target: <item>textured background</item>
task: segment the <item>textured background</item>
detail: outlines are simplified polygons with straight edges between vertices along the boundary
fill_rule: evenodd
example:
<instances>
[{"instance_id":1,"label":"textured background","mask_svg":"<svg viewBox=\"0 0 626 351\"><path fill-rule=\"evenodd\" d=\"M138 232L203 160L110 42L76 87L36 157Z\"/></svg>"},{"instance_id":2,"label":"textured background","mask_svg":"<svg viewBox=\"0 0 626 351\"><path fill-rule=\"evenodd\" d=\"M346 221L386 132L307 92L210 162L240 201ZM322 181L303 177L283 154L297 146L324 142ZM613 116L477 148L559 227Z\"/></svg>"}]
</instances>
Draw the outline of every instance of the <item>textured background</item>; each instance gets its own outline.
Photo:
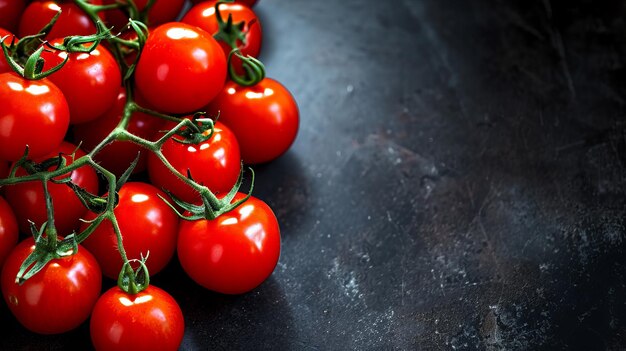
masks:
<instances>
[{"instance_id":1,"label":"textured background","mask_svg":"<svg viewBox=\"0 0 626 351\"><path fill-rule=\"evenodd\" d=\"M626 9L622 1L480 0L407 0L401 1L261 0L255 8L262 21L265 41L262 56L270 76L284 83L294 93L301 110L301 131L292 149L276 162L258 167L256 195L271 204L282 224L283 252L275 274L257 290L242 296L223 296L204 291L183 275L177 264L154 278L154 284L169 290L181 304L188 324L182 350L293 349L301 350L394 349L443 350L620 350L626 348L626 270L624 252L626 201L626 149L625 106ZM61 336L37 337L18 327L3 305L0 309L0 349L89 348L88 327Z\"/></svg>"}]
</instances>

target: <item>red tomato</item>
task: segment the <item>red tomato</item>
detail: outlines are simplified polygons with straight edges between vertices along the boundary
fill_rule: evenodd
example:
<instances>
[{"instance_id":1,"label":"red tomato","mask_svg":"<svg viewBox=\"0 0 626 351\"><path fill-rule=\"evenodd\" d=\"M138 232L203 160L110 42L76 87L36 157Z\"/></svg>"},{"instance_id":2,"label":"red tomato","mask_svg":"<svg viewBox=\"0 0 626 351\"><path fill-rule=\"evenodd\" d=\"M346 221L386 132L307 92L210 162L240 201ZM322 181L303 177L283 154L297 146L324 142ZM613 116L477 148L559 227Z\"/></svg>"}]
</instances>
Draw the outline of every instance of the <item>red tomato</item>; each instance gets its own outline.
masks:
<instances>
[{"instance_id":1,"label":"red tomato","mask_svg":"<svg viewBox=\"0 0 626 351\"><path fill-rule=\"evenodd\" d=\"M0 112L0 160L17 161L23 154L27 144L29 148L29 156L38 157L48 154L57 148L63 139L68 129L69 121L69 109L65 98L59 88L47 79L32 81L23 78L14 73L0 73L0 103L3 107Z\"/></svg>"},{"instance_id":2,"label":"red tomato","mask_svg":"<svg viewBox=\"0 0 626 351\"><path fill-rule=\"evenodd\" d=\"M158 195L165 197L167 195L150 184L135 182L130 182L123 185L119 192L119 202L114 211L123 237L123 243L128 259L138 259L149 254L146 264L151 275L156 274L165 267L172 257L175 251L178 223L178 216ZM109 221L104 221L83 243L97 259L105 276L114 279L118 278L123 262L117 249L117 238ZM97 216L90 212L85 215L88 222ZM82 229L87 228L87 223L83 223Z\"/></svg>"},{"instance_id":3,"label":"red tomato","mask_svg":"<svg viewBox=\"0 0 626 351\"><path fill-rule=\"evenodd\" d=\"M70 3L60 3L53 1L33 1L26 9L23 13L19 25L19 36L22 37L38 33L54 16L60 9L62 13L48 35L45 38L51 39L64 37L72 35L90 35L96 33L96 28L89 18L77 5Z\"/></svg>"},{"instance_id":4,"label":"red tomato","mask_svg":"<svg viewBox=\"0 0 626 351\"><path fill-rule=\"evenodd\" d=\"M5 38L4 43L8 46L10 45L13 40L17 41L18 40L13 38L14 36L12 33L5 29L1 28L0 29L0 38L6 37ZM12 72L12 69L7 62L2 52L0 52L0 73L11 72ZM0 0L0 7L2 3L2 0ZM0 8L0 14L2 10Z\"/></svg>"},{"instance_id":5,"label":"red tomato","mask_svg":"<svg viewBox=\"0 0 626 351\"><path fill-rule=\"evenodd\" d=\"M187 170L191 171L192 178L197 182L206 186L215 193L228 192L235 184L240 174L241 162L238 143L231 131L218 121L215 125L213 136L208 140L198 145L182 144L170 139L163 145L162 153L176 170L187 176ZM148 157L148 173L151 181L155 186L166 189L179 198L190 203L199 202L199 194L169 171L155 155L151 153ZM174 124L166 125L165 129L173 128Z\"/></svg>"},{"instance_id":6,"label":"red tomato","mask_svg":"<svg viewBox=\"0 0 626 351\"><path fill-rule=\"evenodd\" d=\"M224 3L219 6L220 14L225 22L230 14L234 23L242 22L246 23L243 29L245 33L246 43L237 42L237 46L244 56L258 57L261 48L262 36L262 32L261 25L255 13L248 7L244 5ZM203 2L191 8L187 14L182 18L182 22L197 26L211 34L214 35L219 31L219 27L214 8L216 0ZM227 58L232 49L230 45L225 42L220 40L219 42ZM235 65L238 69L240 74L245 73L241 67L241 61L235 60ZM256 21L252 26L248 26L251 21Z\"/></svg>"},{"instance_id":7,"label":"red tomato","mask_svg":"<svg viewBox=\"0 0 626 351\"><path fill-rule=\"evenodd\" d=\"M49 76L50 80L60 88L67 100L70 111L70 123L74 124L86 122L95 119L105 113L116 100L122 81L120 69L113 55L104 46L100 45L89 53L73 53L69 55L69 59L61 69ZM69 53L61 51L44 51L41 56L45 61L44 70L48 70L63 62ZM51 45L62 45L63 38L52 40Z\"/></svg>"},{"instance_id":8,"label":"red tomato","mask_svg":"<svg viewBox=\"0 0 626 351\"><path fill-rule=\"evenodd\" d=\"M2 27L13 32L17 30L18 22L26 6L26 0L0 0L0 27Z\"/></svg>"},{"instance_id":9,"label":"red tomato","mask_svg":"<svg viewBox=\"0 0 626 351\"><path fill-rule=\"evenodd\" d=\"M172 113L187 113L195 111L205 106L217 95L223 86L226 78L226 58L219 45L211 35L196 27L186 24L173 22L162 25L150 33L136 68L136 86L140 94L153 106L163 112Z\"/></svg>"},{"instance_id":10,"label":"red tomato","mask_svg":"<svg viewBox=\"0 0 626 351\"><path fill-rule=\"evenodd\" d=\"M2 267L5 260L9 254L16 245L18 240L18 228L17 221L11 208L4 198L0 197L0 268Z\"/></svg>"},{"instance_id":11,"label":"red tomato","mask_svg":"<svg viewBox=\"0 0 626 351\"><path fill-rule=\"evenodd\" d=\"M185 0L157 0L148 13L148 25L153 26L161 24L175 20L183 8ZM120 31L127 25L129 17L122 10L111 10L106 13L108 23L114 27L114 29ZM134 0L139 10L142 10L147 4L148 0ZM116 2L115 0L104 0L104 4L112 4Z\"/></svg>"},{"instance_id":12,"label":"red tomato","mask_svg":"<svg viewBox=\"0 0 626 351\"><path fill-rule=\"evenodd\" d=\"M241 294L254 289L270 276L278 261L280 252L280 231L276 217L268 205L254 197L250 197L247 201L235 209L213 220L181 221L177 249L178 257L185 272L198 284L210 290L227 294ZM244 194L238 193L234 201L243 198Z\"/></svg>"},{"instance_id":13,"label":"red tomato","mask_svg":"<svg viewBox=\"0 0 626 351\"><path fill-rule=\"evenodd\" d=\"M16 215L21 232L30 234L28 220L33 221L38 229L47 219L46 205L42 183L38 181L21 183L5 187L6 197ZM67 235L78 228L80 224L79 219L87 210L73 191L68 185L49 182L48 189L53 201L55 226L59 235ZM70 174L73 183L85 189L93 194L98 194L98 177L94 169L88 166L82 166ZM41 161L56 156L63 152L68 164L72 163L70 155L77 147L67 142L63 142L55 152L36 160ZM86 155L82 151L77 149L76 158ZM26 170L18 169L17 175L26 175Z\"/></svg>"},{"instance_id":14,"label":"red tomato","mask_svg":"<svg viewBox=\"0 0 626 351\"><path fill-rule=\"evenodd\" d=\"M298 107L293 97L285 87L273 79L265 78L255 86L249 87L243 87L228 81L222 91L206 108L209 115L215 115L219 112L219 120L228 126L236 136L240 146L243 161L248 164L257 164L271 161L284 153L291 146L297 134L299 123L299 114Z\"/></svg>"},{"instance_id":15,"label":"red tomato","mask_svg":"<svg viewBox=\"0 0 626 351\"><path fill-rule=\"evenodd\" d=\"M0 179L3 179L8 177L10 169L10 163L5 161L1 161L0 159Z\"/></svg>"},{"instance_id":16,"label":"red tomato","mask_svg":"<svg viewBox=\"0 0 626 351\"><path fill-rule=\"evenodd\" d=\"M95 259L87 250L80 246L76 254L70 256L52 260L40 271L21 285L16 283L15 279L20 266L25 259L35 248L33 238L28 238L17 245L8 257L3 268L1 276L1 283L3 296L10 310L24 327L34 332L42 334L58 334L72 330L87 320L100 294L102 277L100 270Z\"/></svg>"},{"instance_id":17,"label":"red tomato","mask_svg":"<svg viewBox=\"0 0 626 351\"><path fill-rule=\"evenodd\" d=\"M235 3L245 5L251 8L253 6L254 6L257 1L258 0L235 0ZM192 3L195 4L201 3L206 1L208 0L191 0Z\"/></svg>"},{"instance_id":18,"label":"red tomato","mask_svg":"<svg viewBox=\"0 0 626 351\"><path fill-rule=\"evenodd\" d=\"M125 89L121 88L118 94L117 99L113 106L103 115L93 121L73 126L73 135L75 143L82 142L81 147L88 151L90 151L102 141L117 125L121 119L126 101L126 96ZM94 159L107 169L119 176L127 169L140 152L140 157L139 162L134 170L135 173L140 172L146 169L146 162L149 151L134 143L121 141L117 141L108 145L95 155ZM135 112L132 117L128 126L127 130L137 136L148 139L154 136L157 131L161 129L165 121L155 117L141 113ZM136 100L141 104L141 97L136 96Z\"/></svg>"},{"instance_id":19,"label":"red tomato","mask_svg":"<svg viewBox=\"0 0 626 351\"><path fill-rule=\"evenodd\" d=\"M124 350L149 351L154 350L173 351L178 350L184 336L184 318L180 308L173 297L161 289L150 284L145 290L134 295L129 294L116 287L111 288L100 297L94 307L90 322L90 333L93 344L96 350Z\"/></svg>"}]
</instances>

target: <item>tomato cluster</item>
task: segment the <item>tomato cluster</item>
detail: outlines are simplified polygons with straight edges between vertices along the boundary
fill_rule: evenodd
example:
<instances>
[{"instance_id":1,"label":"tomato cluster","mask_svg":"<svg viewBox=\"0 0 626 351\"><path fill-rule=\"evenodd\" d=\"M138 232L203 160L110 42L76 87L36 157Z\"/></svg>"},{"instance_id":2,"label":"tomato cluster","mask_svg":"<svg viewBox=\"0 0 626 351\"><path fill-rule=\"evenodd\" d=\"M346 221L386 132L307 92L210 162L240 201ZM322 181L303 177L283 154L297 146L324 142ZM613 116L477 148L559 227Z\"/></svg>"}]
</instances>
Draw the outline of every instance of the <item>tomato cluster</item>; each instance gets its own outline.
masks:
<instances>
[{"instance_id":1,"label":"tomato cluster","mask_svg":"<svg viewBox=\"0 0 626 351\"><path fill-rule=\"evenodd\" d=\"M280 228L270 206L240 189L245 172L243 166L270 162L287 151L296 137L299 121L298 107L293 97L281 83L266 77L263 65L257 59L262 47L262 27L252 8L256 0L194 1L188 12L182 13L185 0L70 0L0 1L0 36L5 54L0 59L0 196L0 280L3 299L18 321L34 333L55 334L70 331L89 319L92 342L97 350L132 349L176 350L184 334L183 311L167 292L149 284L149 277L160 272L176 255L188 277L206 289L225 294L243 294L256 288L272 274L280 255ZM117 286L103 293L102 278L118 280Z\"/></svg>"}]
</instances>

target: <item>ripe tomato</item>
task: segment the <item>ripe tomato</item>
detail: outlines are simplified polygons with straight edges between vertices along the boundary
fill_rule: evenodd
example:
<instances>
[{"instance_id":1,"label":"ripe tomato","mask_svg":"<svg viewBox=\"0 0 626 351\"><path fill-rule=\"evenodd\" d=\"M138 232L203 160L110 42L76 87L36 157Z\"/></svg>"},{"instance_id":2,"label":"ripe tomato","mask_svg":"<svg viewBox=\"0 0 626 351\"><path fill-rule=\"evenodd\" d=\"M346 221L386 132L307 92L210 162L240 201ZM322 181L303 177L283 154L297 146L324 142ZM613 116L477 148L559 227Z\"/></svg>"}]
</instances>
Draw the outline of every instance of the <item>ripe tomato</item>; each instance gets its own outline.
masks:
<instances>
[{"instance_id":1,"label":"ripe tomato","mask_svg":"<svg viewBox=\"0 0 626 351\"><path fill-rule=\"evenodd\" d=\"M228 82L222 91L207 107L208 115L215 115L219 112L219 120L229 127L236 136L240 146L243 161L248 164L257 164L271 161L285 152L292 144L297 134L299 123L299 114L298 107L293 97L285 87L273 79L265 78L255 86L249 87L242 87L233 82Z\"/></svg>"},{"instance_id":2,"label":"ripe tomato","mask_svg":"<svg viewBox=\"0 0 626 351\"><path fill-rule=\"evenodd\" d=\"M26 145L28 145L30 157L39 157L48 154L58 147L67 132L69 123L69 109L65 98L59 88L47 79L32 81L23 78L14 73L0 73L0 103L3 107L0 112L0 160L16 161L23 155Z\"/></svg>"},{"instance_id":3,"label":"ripe tomato","mask_svg":"<svg viewBox=\"0 0 626 351\"><path fill-rule=\"evenodd\" d=\"M181 221L177 249L178 257L185 272L198 284L210 290L227 294L241 294L254 289L270 276L278 261L280 252L280 231L276 217L268 205L254 197L250 197L247 201L235 209L213 220ZM244 194L238 193L234 200L244 198Z\"/></svg>"},{"instance_id":4,"label":"ripe tomato","mask_svg":"<svg viewBox=\"0 0 626 351\"><path fill-rule=\"evenodd\" d=\"M3 179L8 177L10 169L10 164L9 162L0 160L0 179ZM0 188L1 190L1 186Z\"/></svg>"},{"instance_id":5,"label":"ripe tomato","mask_svg":"<svg viewBox=\"0 0 626 351\"><path fill-rule=\"evenodd\" d=\"M257 1L258 0L235 0L235 3L238 4L242 4L247 6L251 8L253 6L254 6ZM201 3L206 1L208 0L191 0L192 3L195 4Z\"/></svg>"},{"instance_id":6,"label":"ripe tomato","mask_svg":"<svg viewBox=\"0 0 626 351\"><path fill-rule=\"evenodd\" d=\"M215 193L221 193L228 192L234 185L239 177L241 165L239 147L236 139L233 133L221 123L217 122L214 128L214 134L210 139L198 145L181 144L171 139L162 146L162 153L172 165L176 169L185 176L189 170L195 181L206 186ZM169 171L155 155L151 153L148 157L148 173L151 181L155 186L166 189L179 198L187 202L193 203L199 201L199 194ZM165 129L171 129L175 124L166 125Z\"/></svg>"},{"instance_id":7,"label":"ripe tomato","mask_svg":"<svg viewBox=\"0 0 626 351\"><path fill-rule=\"evenodd\" d=\"M186 24L173 22L161 25L150 33L136 68L136 86L140 94L153 106L163 112L172 113L188 113L198 110L210 102L219 92L223 86L226 78L226 58L218 43L211 35L196 27Z\"/></svg>"},{"instance_id":8,"label":"ripe tomato","mask_svg":"<svg viewBox=\"0 0 626 351\"><path fill-rule=\"evenodd\" d=\"M129 259L138 259L149 254L146 264L151 275L155 274L164 268L173 256L176 244L178 223L178 216L158 195L166 197L166 194L149 184L137 182L130 182L123 185L119 192L119 202L114 211L123 237L124 248ZM117 249L117 238L109 221L104 221L98 227L83 243L93 254L99 262L104 275L113 279L117 279L123 264ZM88 212L85 216L88 221L96 218L95 214ZM87 223L82 224L83 229L87 227Z\"/></svg>"},{"instance_id":9,"label":"ripe tomato","mask_svg":"<svg viewBox=\"0 0 626 351\"><path fill-rule=\"evenodd\" d=\"M230 14L234 23L243 22L245 23L243 31L246 32L245 36L246 40L245 44L240 41L237 42L237 46L244 56L258 57L261 48L262 36L262 32L261 25L255 13L249 7L239 4L224 3L219 6L220 14L225 22ZM219 27L215 12L215 8L216 0L203 2L191 8L187 14L182 18L182 22L197 26L214 36L219 31ZM220 40L219 42L227 58L233 48L227 43ZM240 74L245 73L241 67L241 61L235 60L235 64ZM256 21L252 26L248 25L253 21Z\"/></svg>"},{"instance_id":10,"label":"ripe tomato","mask_svg":"<svg viewBox=\"0 0 626 351\"><path fill-rule=\"evenodd\" d=\"M89 53L75 53L69 54L69 59L61 69L49 76L50 80L60 88L67 100L70 111L70 123L74 124L86 122L95 119L106 112L114 102L118 94L122 79L120 69L113 55L104 46L100 45ZM64 61L68 53L61 51L44 51L41 56L45 61L44 70L51 69ZM52 41L51 45L63 45L63 37Z\"/></svg>"},{"instance_id":11,"label":"ripe tomato","mask_svg":"<svg viewBox=\"0 0 626 351\"><path fill-rule=\"evenodd\" d=\"M42 183L38 181L33 181L6 186L6 198L15 212L21 232L30 234L28 219L33 221L38 228L47 220L46 203ZM87 210L73 191L68 185L49 182L48 189L52 199L54 210L55 227L60 235L67 235L78 228L80 224L79 219ZM88 166L82 166L70 174L73 183L85 189L93 194L98 194L98 177L94 169ZM70 155L77 147L67 142L63 142L55 152L36 160L40 161L57 156L62 152L69 165L72 160ZM76 150L76 158L86 155L82 150ZM19 169L16 175L26 175L26 170Z\"/></svg>"},{"instance_id":12,"label":"ripe tomato","mask_svg":"<svg viewBox=\"0 0 626 351\"><path fill-rule=\"evenodd\" d=\"M16 245L18 240L18 227L16 219L11 208L4 198L0 197L0 268L2 267L6 258Z\"/></svg>"},{"instance_id":13,"label":"ripe tomato","mask_svg":"<svg viewBox=\"0 0 626 351\"><path fill-rule=\"evenodd\" d=\"M0 27L4 28L10 31L16 31L19 19L26 6L26 0L0 0Z\"/></svg>"},{"instance_id":14,"label":"ripe tomato","mask_svg":"<svg viewBox=\"0 0 626 351\"><path fill-rule=\"evenodd\" d=\"M76 254L70 256L52 260L40 271L21 285L16 283L15 279L21 264L25 259L35 248L33 238L28 238L17 245L8 257L2 270L1 279L2 294L10 310L21 324L31 331L42 334L58 334L72 330L87 320L97 300L101 290L102 275L95 259L87 250L80 246Z\"/></svg>"},{"instance_id":15,"label":"ripe tomato","mask_svg":"<svg viewBox=\"0 0 626 351\"><path fill-rule=\"evenodd\" d=\"M100 297L94 307L90 322L90 333L93 344L96 350L154 350L173 351L178 350L184 336L184 319L181 309L170 294L150 284L145 290L134 295L129 294L116 287L111 288Z\"/></svg>"},{"instance_id":16,"label":"ripe tomato","mask_svg":"<svg viewBox=\"0 0 626 351\"><path fill-rule=\"evenodd\" d=\"M95 120L74 126L73 131L73 139L77 144L82 142L81 147L90 152L96 146L115 128L121 119L126 101L126 94L124 88L120 88L117 98L114 104L106 113ZM134 170L135 173L145 170L148 151L133 143L122 141L116 141L108 145L95 155L95 160L107 169L119 176L127 169L140 152L140 158L138 163ZM138 112L135 112L131 118L127 130L133 134L146 139L150 139L165 123L165 121L155 117ZM141 104L141 96L135 96L137 102Z\"/></svg>"},{"instance_id":17,"label":"ripe tomato","mask_svg":"<svg viewBox=\"0 0 626 351\"><path fill-rule=\"evenodd\" d=\"M1 38L5 37L4 44L8 45L7 46L11 44L11 43L14 39L14 35L6 29L0 28L0 38ZM7 62L2 52L0 52L0 73L10 72L13 70L12 69ZM2 3L2 0L0 0L0 7ZM0 8L0 14L2 10ZM14 40L17 42L17 39Z\"/></svg>"},{"instance_id":18,"label":"ripe tomato","mask_svg":"<svg viewBox=\"0 0 626 351\"><path fill-rule=\"evenodd\" d=\"M154 26L175 20L180 13L184 5L185 0L156 0L155 4L153 5L148 14L148 25ZM120 31L128 24L128 17L122 10L111 10L106 13L108 23L113 26L115 30ZM149 0L136 0L134 1L138 8L140 10L144 9L148 1ZM112 4L116 2L115 0L104 0L104 4Z\"/></svg>"},{"instance_id":19,"label":"ripe tomato","mask_svg":"<svg viewBox=\"0 0 626 351\"><path fill-rule=\"evenodd\" d=\"M87 15L76 5L72 3L60 3L56 1L33 1L24 11L20 20L18 33L20 37L36 34L54 17L59 10L63 11L54 26L45 38L49 39L60 38L72 35L90 35L96 33L96 28Z\"/></svg>"}]
</instances>

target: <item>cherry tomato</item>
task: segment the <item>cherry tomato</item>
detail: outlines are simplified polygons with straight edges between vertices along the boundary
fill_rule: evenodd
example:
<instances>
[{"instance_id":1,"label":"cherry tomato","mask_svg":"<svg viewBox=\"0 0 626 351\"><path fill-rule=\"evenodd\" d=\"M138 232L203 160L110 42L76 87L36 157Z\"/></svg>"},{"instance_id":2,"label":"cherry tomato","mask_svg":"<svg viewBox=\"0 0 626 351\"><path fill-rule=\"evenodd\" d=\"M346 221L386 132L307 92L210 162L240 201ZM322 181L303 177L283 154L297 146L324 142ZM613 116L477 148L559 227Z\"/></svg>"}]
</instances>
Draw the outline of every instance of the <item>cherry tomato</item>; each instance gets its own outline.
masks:
<instances>
[{"instance_id":1,"label":"cherry tomato","mask_svg":"<svg viewBox=\"0 0 626 351\"><path fill-rule=\"evenodd\" d=\"M27 144L29 148L29 156L36 157L48 154L57 148L63 139L68 129L69 123L69 109L65 98L59 88L47 79L32 81L23 78L14 73L0 73L0 103L3 107L0 112L0 160L17 161L23 154Z\"/></svg>"},{"instance_id":2,"label":"cherry tomato","mask_svg":"<svg viewBox=\"0 0 626 351\"><path fill-rule=\"evenodd\" d=\"M120 88L116 101L112 107L103 115L96 120L74 126L73 131L73 138L76 143L82 143L81 147L88 151L93 150L117 125L121 120L126 100L125 88ZM108 170L119 176L127 169L140 152L140 158L138 163L134 170L135 173L145 170L148 151L133 143L122 141L116 141L108 145L95 155L95 160ZM146 139L151 139L157 131L161 129L165 122L158 118L138 112L135 112L132 116L129 124L127 130L133 134ZM142 105L140 96L135 96L138 103Z\"/></svg>"},{"instance_id":3,"label":"cherry tomato","mask_svg":"<svg viewBox=\"0 0 626 351\"><path fill-rule=\"evenodd\" d=\"M0 179L3 179L8 177L10 169L10 164L9 162L0 160Z\"/></svg>"},{"instance_id":4,"label":"cherry tomato","mask_svg":"<svg viewBox=\"0 0 626 351\"><path fill-rule=\"evenodd\" d=\"M1 278L2 294L10 310L22 325L33 332L43 334L58 334L72 330L87 320L100 294L101 288L102 276L96 260L87 250L80 246L76 254L50 261L44 268L21 285L15 283L15 278L22 263L35 247L33 239L29 238L17 245L8 257L2 271Z\"/></svg>"},{"instance_id":5,"label":"cherry tomato","mask_svg":"<svg viewBox=\"0 0 626 351\"><path fill-rule=\"evenodd\" d=\"M103 114L109 109L116 99L121 85L121 74L120 69L113 55L104 46L100 45L89 53L73 53L69 54L69 59L61 69L49 76L50 80L60 88L66 98L70 111L70 123L74 124L86 122L95 119ZM44 70L50 69L61 63L68 55L65 51L43 51L41 56L45 61ZM51 45L62 45L63 38L52 40Z\"/></svg>"},{"instance_id":6,"label":"cherry tomato","mask_svg":"<svg viewBox=\"0 0 626 351\"><path fill-rule=\"evenodd\" d=\"M19 36L22 37L29 35L37 34L56 14L60 9L62 12L54 26L45 38L52 39L57 38L61 38L72 35L90 35L96 33L96 28L87 15L76 5L72 3L61 3L54 1L33 1L25 10L22 15L19 25Z\"/></svg>"},{"instance_id":7,"label":"cherry tomato","mask_svg":"<svg viewBox=\"0 0 626 351\"><path fill-rule=\"evenodd\" d=\"M33 181L6 186L6 198L15 212L21 232L30 234L28 219L33 221L38 229L47 219L46 204L42 183L38 181ZM48 189L53 202L54 210L55 227L60 235L67 235L79 228L81 216L88 210L68 185L49 182ZM71 172L72 182L93 194L98 194L98 177L94 169L88 166L83 166ZM63 142L56 152L36 160L40 161L57 156L62 153L68 164L72 163L71 154L77 147L67 142ZM83 151L77 149L76 158L86 155ZM26 175L26 170L19 169L16 175Z\"/></svg>"},{"instance_id":8,"label":"cherry tomato","mask_svg":"<svg viewBox=\"0 0 626 351\"><path fill-rule=\"evenodd\" d=\"M185 0L157 0L153 6L149 11L147 25L154 26L175 20L180 13L184 5ZM107 12L107 20L109 24L113 26L116 30L120 31L127 25L129 17L122 10L112 10ZM134 2L140 11L144 9L148 1L149 0L135 0ZM116 2L115 0L104 0L104 4L112 4Z\"/></svg>"},{"instance_id":9,"label":"cherry tomato","mask_svg":"<svg viewBox=\"0 0 626 351\"><path fill-rule=\"evenodd\" d=\"M130 182L123 185L119 192L119 202L114 211L123 237L123 243L128 259L139 259L143 256L149 256L146 264L151 275L156 274L165 267L172 257L175 251L178 225L178 216L158 195L166 198L166 194L149 184L137 182ZM98 227L83 243L93 254L99 262L104 275L113 279L117 279L123 264L117 249L117 238L109 221L104 221ZM94 219L96 215L90 212L85 215L87 221ZM83 223L82 229L87 228L87 223Z\"/></svg>"},{"instance_id":10,"label":"cherry tomato","mask_svg":"<svg viewBox=\"0 0 626 351\"><path fill-rule=\"evenodd\" d=\"M162 153L176 170L187 176L187 170L191 171L192 178L197 182L206 186L215 193L222 193L227 192L235 185L240 173L240 155L238 143L231 131L221 123L217 122L214 128L214 134L210 139L198 145L183 144L170 139L162 146ZM198 193L169 171L155 155L151 153L148 157L148 173L151 181L155 186L166 189L182 200L192 203L200 200ZM166 125L165 129L172 128L174 124Z\"/></svg>"},{"instance_id":11,"label":"cherry tomato","mask_svg":"<svg viewBox=\"0 0 626 351\"><path fill-rule=\"evenodd\" d=\"M26 6L26 0L0 0L0 27L1 27L13 32L17 30L18 22Z\"/></svg>"},{"instance_id":12,"label":"cherry tomato","mask_svg":"<svg viewBox=\"0 0 626 351\"><path fill-rule=\"evenodd\" d=\"M94 307L90 322L90 335L95 349L104 351L113 350L124 350L149 351L154 350L173 351L178 350L184 336L184 318L180 308L173 297L161 289L151 285L144 290L134 295L129 294L116 287L111 288L100 297Z\"/></svg>"},{"instance_id":13,"label":"cherry tomato","mask_svg":"<svg viewBox=\"0 0 626 351\"><path fill-rule=\"evenodd\" d=\"M298 107L293 97L285 87L273 79L265 78L255 86L249 87L243 87L228 81L222 91L207 107L208 115L215 115L219 112L219 120L228 126L236 136L240 146L243 161L248 164L257 164L270 161L281 155L291 146L297 134L299 123L299 114Z\"/></svg>"},{"instance_id":14,"label":"cherry tomato","mask_svg":"<svg viewBox=\"0 0 626 351\"><path fill-rule=\"evenodd\" d=\"M257 1L258 0L235 0L235 3L238 4L242 4L247 6L251 8L252 7L254 6ZM195 4L201 3L206 1L208 0L191 0L192 3Z\"/></svg>"},{"instance_id":15,"label":"cherry tomato","mask_svg":"<svg viewBox=\"0 0 626 351\"><path fill-rule=\"evenodd\" d=\"M262 36L262 32L261 25L255 13L249 7L239 4L224 3L219 6L220 14L225 22L231 16L234 23L244 22L245 44L240 41L237 42L237 46L244 56L258 57L261 48ZM214 36L219 31L219 27L215 12L215 5L217 0L203 2L191 8L187 14L182 18L182 22L197 26ZM225 42L220 40L219 42L227 58L232 49L230 45ZM245 73L242 68L240 59L234 62L239 74ZM254 21L253 25L249 24Z\"/></svg>"},{"instance_id":16,"label":"cherry tomato","mask_svg":"<svg viewBox=\"0 0 626 351\"><path fill-rule=\"evenodd\" d=\"M5 260L9 254L16 245L18 240L18 228L17 221L11 208L4 198L0 197L0 268L2 267Z\"/></svg>"},{"instance_id":17,"label":"cherry tomato","mask_svg":"<svg viewBox=\"0 0 626 351\"><path fill-rule=\"evenodd\" d=\"M177 249L178 257L185 272L198 284L210 290L227 294L241 294L254 289L270 276L278 261L280 252L280 231L276 217L268 205L254 197L250 197L247 201L235 209L213 220L181 221ZM234 201L243 198L244 194L238 193Z\"/></svg>"},{"instance_id":18,"label":"cherry tomato","mask_svg":"<svg viewBox=\"0 0 626 351\"><path fill-rule=\"evenodd\" d=\"M0 38L4 38L6 39L2 42L6 45L9 46L13 40L17 43L17 38L14 39L14 36L12 33L5 29L1 28L0 29ZM12 72L12 69L7 62L2 52L0 52L0 73L11 72ZM2 0L0 0L0 5L1 7ZM0 14L2 10L0 8Z\"/></svg>"},{"instance_id":19,"label":"cherry tomato","mask_svg":"<svg viewBox=\"0 0 626 351\"><path fill-rule=\"evenodd\" d=\"M163 112L174 113L187 113L195 111L205 106L217 95L223 86L226 78L226 58L220 46L212 36L199 28L186 24L173 22L161 25L150 33L136 68L136 86L140 94L153 106Z\"/></svg>"}]
</instances>

